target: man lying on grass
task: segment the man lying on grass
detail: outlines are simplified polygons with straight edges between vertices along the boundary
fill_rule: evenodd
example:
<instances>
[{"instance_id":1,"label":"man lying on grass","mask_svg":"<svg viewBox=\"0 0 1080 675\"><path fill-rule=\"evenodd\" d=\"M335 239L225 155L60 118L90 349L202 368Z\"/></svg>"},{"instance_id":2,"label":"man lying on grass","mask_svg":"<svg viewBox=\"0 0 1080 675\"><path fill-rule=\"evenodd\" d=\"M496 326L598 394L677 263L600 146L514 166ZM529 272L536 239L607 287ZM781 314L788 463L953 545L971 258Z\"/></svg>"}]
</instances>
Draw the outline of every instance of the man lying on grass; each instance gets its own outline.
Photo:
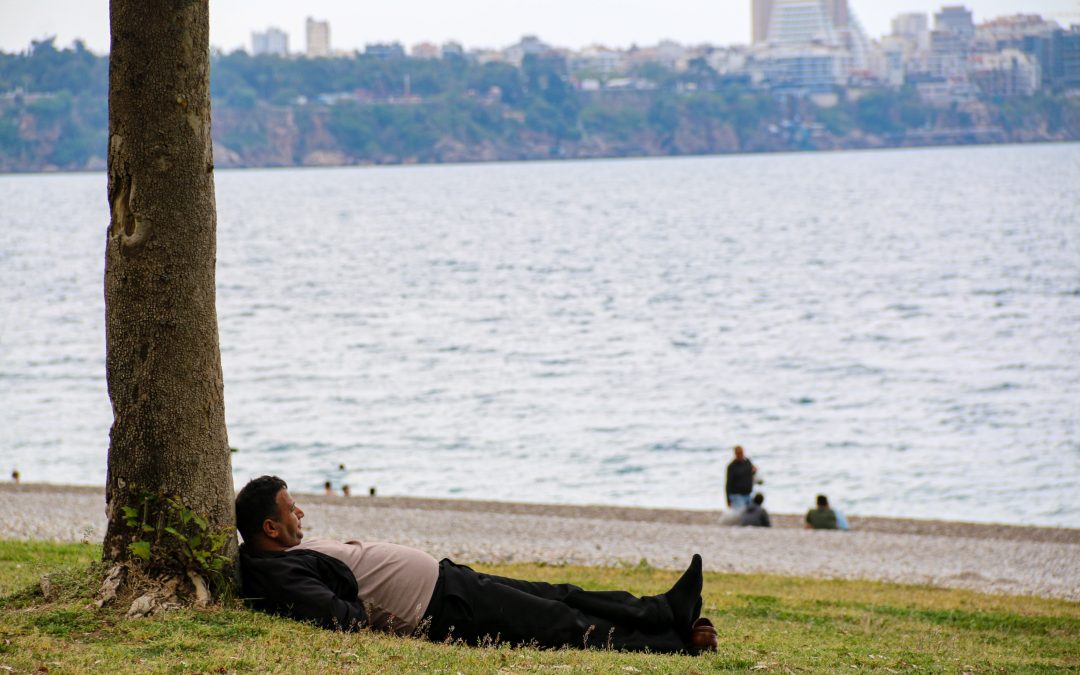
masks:
<instances>
[{"instance_id":1,"label":"man lying on grass","mask_svg":"<svg viewBox=\"0 0 1080 675\"><path fill-rule=\"evenodd\" d=\"M255 608L336 629L355 630L368 625L392 633L423 635L433 641L460 640L470 644L500 642L544 648L575 647L608 647L619 650L694 654L717 648L717 632L709 620L701 617L702 561L695 553L688 569L667 593L639 598L625 591L588 591L572 585L531 582L483 574L444 558L440 562L421 550L389 543L318 539L302 542L302 512L281 478L265 475L248 483L236 497L237 526L244 541L239 553L243 595Z\"/></svg>"}]
</instances>

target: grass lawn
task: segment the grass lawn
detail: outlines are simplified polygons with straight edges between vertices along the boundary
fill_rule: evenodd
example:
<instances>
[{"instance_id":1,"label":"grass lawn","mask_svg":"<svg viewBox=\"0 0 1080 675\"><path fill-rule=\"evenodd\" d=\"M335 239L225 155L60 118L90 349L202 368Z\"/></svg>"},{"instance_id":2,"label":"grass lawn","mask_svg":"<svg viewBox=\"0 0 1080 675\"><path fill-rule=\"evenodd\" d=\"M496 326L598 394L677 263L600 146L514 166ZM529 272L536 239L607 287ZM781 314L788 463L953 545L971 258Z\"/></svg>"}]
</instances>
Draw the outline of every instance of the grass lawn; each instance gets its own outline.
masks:
<instances>
[{"instance_id":1,"label":"grass lawn","mask_svg":"<svg viewBox=\"0 0 1080 675\"><path fill-rule=\"evenodd\" d=\"M92 564L101 554L97 545L0 541L0 672L218 672L245 671L398 673L403 672L483 673L488 672L698 673L731 671L776 672L1080 672L1080 603L1036 598L981 595L970 592L868 582L833 581L753 575L705 574L704 614L713 618L721 635L718 653L699 657L628 654L603 651L475 648L385 636L377 633L339 634L229 606L200 611L176 610L155 618L128 620L117 610L93 608L91 601L103 571ZM476 569L508 576L573 583L596 589L624 588L643 595L666 591L678 573L646 567L598 568L520 565L476 565ZM47 599L38 586L42 574L49 574L52 588Z\"/></svg>"}]
</instances>

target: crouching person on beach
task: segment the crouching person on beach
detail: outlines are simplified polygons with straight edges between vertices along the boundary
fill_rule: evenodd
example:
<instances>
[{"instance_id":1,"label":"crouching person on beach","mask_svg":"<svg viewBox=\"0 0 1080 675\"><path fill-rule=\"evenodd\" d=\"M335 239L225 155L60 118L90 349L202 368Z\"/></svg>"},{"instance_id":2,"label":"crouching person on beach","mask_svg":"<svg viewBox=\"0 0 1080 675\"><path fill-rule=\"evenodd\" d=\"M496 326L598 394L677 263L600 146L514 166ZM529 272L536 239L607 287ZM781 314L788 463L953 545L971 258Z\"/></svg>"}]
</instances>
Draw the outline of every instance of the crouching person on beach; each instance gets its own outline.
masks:
<instances>
[{"instance_id":1,"label":"crouching person on beach","mask_svg":"<svg viewBox=\"0 0 1080 675\"><path fill-rule=\"evenodd\" d=\"M697 653L716 649L717 633L709 619L700 618L702 581L701 557L695 554L690 566L670 590L662 595L638 597L623 591L588 591L572 585L525 581L483 574L444 558L440 562L421 550L389 543L318 539L302 542L302 512L279 477L265 476L250 481L236 497L237 526L244 541L239 553L243 595L255 609L314 623L329 629L356 630L368 626L393 633L423 635L433 641L460 640L470 644L499 642L544 648L595 647L632 651Z\"/></svg>"}]
</instances>

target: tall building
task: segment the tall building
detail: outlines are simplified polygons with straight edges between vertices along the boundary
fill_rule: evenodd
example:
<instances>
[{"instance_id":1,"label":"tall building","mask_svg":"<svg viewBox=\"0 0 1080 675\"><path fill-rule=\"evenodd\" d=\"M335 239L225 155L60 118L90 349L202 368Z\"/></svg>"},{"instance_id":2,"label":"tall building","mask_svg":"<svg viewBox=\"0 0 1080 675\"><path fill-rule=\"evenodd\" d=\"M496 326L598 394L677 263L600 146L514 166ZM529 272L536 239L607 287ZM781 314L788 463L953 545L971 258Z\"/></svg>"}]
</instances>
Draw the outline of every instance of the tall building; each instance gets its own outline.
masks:
<instances>
[{"instance_id":1,"label":"tall building","mask_svg":"<svg viewBox=\"0 0 1080 675\"><path fill-rule=\"evenodd\" d=\"M929 48L926 61L926 70L934 77L954 82L968 82L970 74L970 58L975 36L975 27L971 11L961 5L942 6L940 11L934 14L934 28L929 34Z\"/></svg>"},{"instance_id":2,"label":"tall building","mask_svg":"<svg viewBox=\"0 0 1080 675\"><path fill-rule=\"evenodd\" d=\"M288 56L288 35L283 31L274 27L270 27L264 32L252 32L252 54L256 56L265 55Z\"/></svg>"},{"instance_id":3,"label":"tall building","mask_svg":"<svg viewBox=\"0 0 1080 675\"><path fill-rule=\"evenodd\" d=\"M310 58L330 57L330 29L328 21L317 21L311 17L307 17L306 22L306 55Z\"/></svg>"},{"instance_id":4,"label":"tall building","mask_svg":"<svg viewBox=\"0 0 1080 675\"><path fill-rule=\"evenodd\" d=\"M1080 25L1072 25L1069 31L1061 31L1055 35L1060 41L1060 88L1080 90Z\"/></svg>"},{"instance_id":5,"label":"tall building","mask_svg":"<svg viewBox=\"0 0 1080 675\"><path fill-rule=\"evenodd\" d=\"M896 37L903 37L918 41L923 39L929 29L928 16L924 13L905 13L896 16L892 21L892 35Z\"/></svg>"},{"instance_id":6,"label":"tall building","mask_svg":"<svg viewBox=\"0 0 1080 675\"><path fill-rule=\"evenodd\" d=\"M951 32L963 41L969 41L973 39L975 34L975 28L972 12L963 6L955 5L951 6L943 6L941 10L934 15L934 27L935 31Z\"/></svg>"},{"instance_id":7,"label":"tall building","mask_svg":"<svg viewBox=\"0 0 1080 675\"><path fill-rule=\"evenodd\" d=\"M1013 48L1008 48L1000 52L976 55L971 75L974 82L985 96L998 97L1033 96L1041 88L1041 71L1037 58Z\"/></svg>"},{"instance_id":8,"label":"tall building","mask_svg":"<svg viewBox=\"0 0 1080 675\"><path fill-rule=\"evenodd\" d=\"M755 3L755 22L764 21L767 10L768 18L764 39L759 39L752 60L752 77L773 89L796 93L828 92L846 83L854 65L854 52L849 44L856 33L861 34L849 14L846 0L772 0L766 4ZM843 22L842 28L836 25L834 17Z\"/></svg>"},{"instance_id":9,"label":"tall building","mask_svg":"<svg viewBox=\"0 0 1080 675\"><path fill-rule=\"evenodd\" d=\"M838 41L836 31L827 11L825 4L822 0L775 0L771 13L767 41L772 45L802 45L819 44L829 46L838 46Z\"/></svg>"},{"instance_id":10,"label":"tall building","mask_svg":"<svg viewBox=\"0 0 1080 675\"><path fill-rule=\"evenodd\" d=\"M753 43L764 43L767 39L773 4L773 0L752 0L752 15Z\"/></svg>"},{"instance_id":11,"label":"tall building","mask_svg":"<svg viewBox=\"0 0 1080 675\"><path fill-rule=\"evenodd\" d=\"M753 43L761 43L767 41L772 20L777 6L785 4L783 0L752 0L753 36ZM851 20L848 0L819 0L815 4L820 4L826 18L834 29L842 29L847 28Z\"/></svg>"},{"instance_id":12,"label":"tall building","mask_svg":"<svg viewBox=\"0 0 1080 675\"><path fill-rule=\"evenodd\" d=\"M890 35L882 38L879 49L873 52L871 71L875 73L878 79L894 87L901 87L906 80L907 63L913 51L910 39L904 36Z\"/></svg>"},{"instance_id":13,"label":"tall building","mask_svg":"<svg viewBox=\"0 0 1080 675\"><path fill-rule=\"evenodd\" d=\"M936 78L948 80L968 80L970 68L969 60L970 52L970 41L963 38L960 34L947 30L933 30L929 36L929 50L926 61L927 71Z\"/></svg>"},{"instance_id":14,"label":"tall building","mask_svg":"<svg viewBox=\"0 0 1080 675\"><path fill-rule=\"evenodd\" d=\"M834 28L839 29L847 28L851 20L848 0L824 0L826 12Z\"/></svg>"},{"instance_id":15,"label":"tall building","mask_svg":"<svg viewBox=\"0 0 1080 675\"><path fill-rule=\"evenodd\" d=\"M851 66L849 53L845 50L820 46L807 46L805 47L786 47L772 48L769 53L755 60L755 68L760 72L760 77L771 89L793 93L822 93L832 91L847 81Z\"/></svg>"},{"instance_id":16,"label":"tall building","mask_svg":"<svg viewBox=\"0 0 1080 675\"><path fill-rule=\"evenodd\" d=\"M751 69L753 77L774 89L795 92L827 92L848 82L851 77L864 78L871 72L872 62L878 55L856 17L850 10L848 0L752 0L754 40ZM886 72L885 64L877 69Z\"/></svg>"}]
</instances>

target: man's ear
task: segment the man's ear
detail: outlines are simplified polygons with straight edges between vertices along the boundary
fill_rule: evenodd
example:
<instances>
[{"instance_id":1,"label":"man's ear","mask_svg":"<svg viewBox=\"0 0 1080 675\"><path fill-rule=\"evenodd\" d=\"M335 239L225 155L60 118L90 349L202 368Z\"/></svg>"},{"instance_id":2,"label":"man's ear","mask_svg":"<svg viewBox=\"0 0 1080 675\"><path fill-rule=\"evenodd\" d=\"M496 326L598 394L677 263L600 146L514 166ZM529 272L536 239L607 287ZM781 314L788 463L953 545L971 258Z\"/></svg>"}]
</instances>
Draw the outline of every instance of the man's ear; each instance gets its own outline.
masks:
<instances>
[{"instance_id":1,"label":"man's ear","mask_svg":"<svg viewBox=\"0 0 1080 675\"><path fill-rule=\"evenodd\" d=\"M262 528L262 534L269 539L276 540L279 534L279 530L278 525L275 520L268 518L263 521Z\"/></svg>"}]
</instances>

